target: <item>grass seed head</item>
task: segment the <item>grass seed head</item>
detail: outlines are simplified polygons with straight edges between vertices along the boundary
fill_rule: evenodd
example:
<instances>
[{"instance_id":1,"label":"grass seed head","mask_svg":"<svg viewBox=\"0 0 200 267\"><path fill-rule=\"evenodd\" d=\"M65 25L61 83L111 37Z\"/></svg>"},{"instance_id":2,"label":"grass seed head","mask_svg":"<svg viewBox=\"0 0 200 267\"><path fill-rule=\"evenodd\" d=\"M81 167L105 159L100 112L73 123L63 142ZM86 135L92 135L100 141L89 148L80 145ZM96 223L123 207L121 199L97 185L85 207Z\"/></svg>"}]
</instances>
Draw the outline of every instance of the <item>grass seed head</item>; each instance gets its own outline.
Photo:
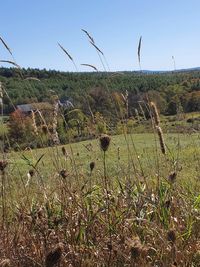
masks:
<instances>
[{"instance_id":1,"label":"grass seed head","mask_svg":"<svg viewBox=\"0 0 200 267\"><path fill-rule=\"evenodd\" d=\"M104 152L108 150L110 143L111 140L110 136L109 136L106 134L105 134L101 136L100 139L100 146L101 148Z\"/></svg>"},{"instance_id":2,"label":"grass seed head","mask_svg":"<svg viewBox=\"0 0 200 267\"><path fill-rule=\"evenodd\" d=\"M154 102L150 102L150 107L151 105L153 115L155 122L156 126L159 126L160 123L160 119L157 107Z\"/></svg>"},{"instance_id":3,"label":"grass seed head","mask_svg":"<svg viewBox=\"0 0 200 267\"><path fill-rule=\"evenodd\" d=\"M162 129L161 127L157 126L156 127L159 139L161 151L163 155L164 154L165 156L166 152L166 147L163 134Z\"/></svg>"}]
</instances>

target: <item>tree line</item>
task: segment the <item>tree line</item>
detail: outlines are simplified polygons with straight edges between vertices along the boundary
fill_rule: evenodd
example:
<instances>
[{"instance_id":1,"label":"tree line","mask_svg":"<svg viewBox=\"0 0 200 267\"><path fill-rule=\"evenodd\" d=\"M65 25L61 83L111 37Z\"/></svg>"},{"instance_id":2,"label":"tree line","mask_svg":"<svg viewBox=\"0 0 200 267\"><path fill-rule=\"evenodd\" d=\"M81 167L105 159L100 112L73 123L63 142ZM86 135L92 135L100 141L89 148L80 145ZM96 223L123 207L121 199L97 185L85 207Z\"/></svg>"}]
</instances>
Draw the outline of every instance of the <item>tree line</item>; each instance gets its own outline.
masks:
<instances>
[{"instance_id":1,"label":"tree line","mask_svg":"<svg viewBox=\"0 0 200 267\"><path fill-rule=\"evenodd\" d=\"M155 101L162 114L167 115L172 115L177 113L180 108L185 112L200 111L200 71L155 73L126 72L108 73L101 72L85 73L75 73L55 71L56 70L23 69L19 70L14 68L0 68L0 80L6 90L7 94L4 94L3 100L4 106L4 113L9 115L13 110L13 106L28 103L50 101L52 94L56 94L61 101L71 100L75 106L83 110L86 114L90 114L90 107L93 112L99 112L112 119L114 107L111 94L116 93L123 94L128 91L129 112L128 116L132 115L138 107L138 101L143 101L147 92L149 99Z\"/></svg>"},{"instance_id":2,"label":"tree line","mask_svg":"<svg viewBox=\"0 0 200 267\"><path fill-rule=\"evenodd\" d=\"M28 69L0 68L0 79L3 89L3 107L4 115L9 115L9 121L7 125L9 145L17 149L19 144L24 148L30 145L33 147L41 147L50 145L54 145L54 137L57 136L59 143L63 143L92 138L99 134L107 132L111 134L118 134L123 132L126 127L126 132L132 132L133 127L137 127L144 118L143 125L147 122L150 117L148 104L152 100L156 105L160 113L164 115L174 115L187 112L200 111L200 71L155 73L127 72L107 73L103 72L83 73L74 73L62 72L51 70ZM26 114L16 108L17 105L24 104L34 104L40 105L40 108ZM55 107L58 108L55 114ZM0 141L5 139L0 137Z\"/></svg>"}]
</instances>

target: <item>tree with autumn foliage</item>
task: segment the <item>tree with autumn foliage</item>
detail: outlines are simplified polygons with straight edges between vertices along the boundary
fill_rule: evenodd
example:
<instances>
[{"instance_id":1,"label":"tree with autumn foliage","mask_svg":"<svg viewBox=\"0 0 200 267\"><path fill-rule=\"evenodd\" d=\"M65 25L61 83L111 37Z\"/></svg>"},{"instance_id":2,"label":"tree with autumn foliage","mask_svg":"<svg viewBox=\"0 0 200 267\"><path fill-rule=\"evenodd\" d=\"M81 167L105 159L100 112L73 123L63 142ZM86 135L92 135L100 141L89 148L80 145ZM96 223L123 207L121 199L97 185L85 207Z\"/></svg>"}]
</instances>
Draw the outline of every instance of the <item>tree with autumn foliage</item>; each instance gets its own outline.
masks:
<instances>
[{"instance_id":1,"label":"tree with autumn foliage","mask_svg":"<svg viewBox=\"0 0 200 267\"><path fill-rule=\"evenodd\" d=\"M18 109L16 110L10 114L9 125L9 135L11 142L20 143L25 143L27 144L32 141L34 136L32 122L30 117L25 115L23 112Z\"/></svg>"}]
</instances>

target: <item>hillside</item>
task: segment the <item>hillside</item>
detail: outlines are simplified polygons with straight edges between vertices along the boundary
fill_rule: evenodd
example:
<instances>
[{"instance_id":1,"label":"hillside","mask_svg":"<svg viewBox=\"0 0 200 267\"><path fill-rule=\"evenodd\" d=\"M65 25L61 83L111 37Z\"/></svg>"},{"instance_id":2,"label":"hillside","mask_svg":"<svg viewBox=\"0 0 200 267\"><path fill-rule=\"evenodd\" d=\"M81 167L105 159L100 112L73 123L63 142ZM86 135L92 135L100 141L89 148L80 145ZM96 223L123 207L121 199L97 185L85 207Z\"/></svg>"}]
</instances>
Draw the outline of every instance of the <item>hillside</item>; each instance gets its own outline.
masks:
<instances>
[{"instance_id":1,"label":"hillside","mask_svg":"<svg viewBox=\"0 0 200 267\"><path fill-rule=\"evenodd\" d=\"M61 101L72 100L75 106L82 109L85 114L89 114L88 103L90 105L93 112L98 111L107 117L111 118L114 110L113 104L110 100L110 93L117 92L123 93L128 92L129 112L129 116L134 115L135 109L138 108L138 101L145 101L145 93L148 92L148 96L151 100L155 101L159 109L162 114L168 114L172 115L177 113L180 108L185 112L200 111L200 71L182 71L178 72L150 73L127 72L107 73L102 72L96 73L77 73L61 72L53 70L25 69L20 70L12 68L0 68L0 80L5 88L9 98L4 93L4 113L8 114L13 111L13 104L15 105L36 102L41 102L50 101L51 97L56 94Z\"/></svg>"}]
</instances>

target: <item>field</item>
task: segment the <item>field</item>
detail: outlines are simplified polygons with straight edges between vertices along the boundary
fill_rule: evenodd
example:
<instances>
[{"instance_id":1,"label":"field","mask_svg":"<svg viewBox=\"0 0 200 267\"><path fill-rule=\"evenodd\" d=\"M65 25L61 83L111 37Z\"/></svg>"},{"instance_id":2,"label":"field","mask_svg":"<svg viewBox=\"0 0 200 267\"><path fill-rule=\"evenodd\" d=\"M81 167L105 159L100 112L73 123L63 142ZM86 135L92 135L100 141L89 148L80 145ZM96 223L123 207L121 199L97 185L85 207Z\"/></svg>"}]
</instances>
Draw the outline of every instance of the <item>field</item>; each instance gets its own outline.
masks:
<instances>
[{"instance_id":1,"label":"field","mask_svg":"<svg viewBox=\"0 0 200 267\"><path fill-rule=\"evenodd\" d=\"M103 136L97 139L67 145L8 153L5 167L1 160L2 194L2 226L0 246L0 257L13 266L25 267L36 266L161 266L199 266L200 255L199 232L200 187L199 176L200 150L199 152L200 138L199 134L164 134L166 153L162 153L158 136L155 132L147 134L126 134L109 137Z\"/></svg>"},{"instance_id":2,"label":"field","mask_svg":"<svg viewBox=\"0 0 200 267\"><path fill-rule=\"evenodd\" d=\"M167 177L170 172L175 170L178 168L182 168L185 170L181 170L181 177L186 182L190 180L191 181L190 177L199 179L199 170L194 166L198 166L200 158L200 152L198 148L200 144L200 138L199 134L165 134L165 140L167 147L168 155L164 156L158 153L160 149L158 137L152 133L150 134L139 134L119 135L113 136L107 156L107 168L111 177L116 176L119 172L123 170L124 174L123 176L132 175L134 165L137 171L147 177L151 174L152 178L155 174L156 168L158 173L162 170L162 175ZM53 176L64 168L67 168L70 173L75 167L77 174L83 174L87 176L90 172L90 162L95 162L95 167L93 173L95 177L103 168L103 163L102 152L99 147L99 140L95 139L58 147L46 148L20 152L12 152L9 156L12 169L12 171L19 175L20 173L26 175L32 166L29 165L34 165L40 157L41 159L37 166L37 170L42 173L44 177ZM63 156L62 147L65 147L68 155L67 158Z\"/></svg>"}]
</instances>

